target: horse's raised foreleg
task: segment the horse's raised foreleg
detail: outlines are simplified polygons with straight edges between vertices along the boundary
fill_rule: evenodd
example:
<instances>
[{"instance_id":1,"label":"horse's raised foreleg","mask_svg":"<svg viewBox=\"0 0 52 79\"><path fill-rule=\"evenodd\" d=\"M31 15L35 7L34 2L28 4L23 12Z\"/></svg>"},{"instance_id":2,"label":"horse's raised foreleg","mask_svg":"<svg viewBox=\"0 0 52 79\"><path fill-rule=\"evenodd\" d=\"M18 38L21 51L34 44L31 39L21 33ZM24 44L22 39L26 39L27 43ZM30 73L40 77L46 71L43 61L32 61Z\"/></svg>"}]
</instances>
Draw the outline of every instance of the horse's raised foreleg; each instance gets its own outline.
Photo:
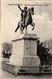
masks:
<instances>
[{"instance_id":1,"label":"horse's raised foreleg","mask_svg":"<svg viewBox=\"0 0 52 79\"><path fill-rule=\"evenodd\" d=\"M32 29L33 31L35 27L35 23L33 23L31 24L33 28Z\"/></svg>"}]
</instances>

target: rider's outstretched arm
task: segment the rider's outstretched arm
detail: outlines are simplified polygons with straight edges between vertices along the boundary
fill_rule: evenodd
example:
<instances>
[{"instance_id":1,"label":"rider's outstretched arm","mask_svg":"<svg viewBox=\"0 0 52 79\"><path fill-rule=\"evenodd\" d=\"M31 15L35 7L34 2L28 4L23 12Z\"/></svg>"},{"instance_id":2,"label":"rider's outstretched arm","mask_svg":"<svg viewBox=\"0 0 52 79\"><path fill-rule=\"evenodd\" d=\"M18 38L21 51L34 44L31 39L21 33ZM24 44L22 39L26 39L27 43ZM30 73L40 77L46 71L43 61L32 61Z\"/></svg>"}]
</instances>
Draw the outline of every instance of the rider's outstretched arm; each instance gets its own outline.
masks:
<instances>
[{"instance_id":1,"label":"rider's outstretched arm","mask_svg":"<svg viewBox=\"0 0 52 79\"><path fill-rule=\"evenodd\" d=\"M18 3L18 8L22 11L23 11L20 6Z\"/></svg>"}]
</instances>

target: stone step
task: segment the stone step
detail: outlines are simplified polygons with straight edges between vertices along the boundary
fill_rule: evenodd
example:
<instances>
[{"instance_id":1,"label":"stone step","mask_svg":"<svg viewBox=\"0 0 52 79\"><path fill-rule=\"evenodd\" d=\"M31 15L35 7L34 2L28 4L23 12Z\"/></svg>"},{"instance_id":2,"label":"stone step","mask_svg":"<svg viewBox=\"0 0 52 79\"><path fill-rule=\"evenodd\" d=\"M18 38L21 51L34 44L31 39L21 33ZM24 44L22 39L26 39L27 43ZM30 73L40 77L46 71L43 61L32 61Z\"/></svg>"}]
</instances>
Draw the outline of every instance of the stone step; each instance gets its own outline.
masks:
<instances>
[{"instance_id":1,"label":"stone step","mask_svg":"<svg viewBox=\"0 0 52 79\"><path fill-rule=\"evenodd\" d=\"M35 69L33 70L34 69L29 69L25 68L27 69L21 69L20 67L19 72L20 73L39 73L39 69Z\"/></svg>"}]
</instances>

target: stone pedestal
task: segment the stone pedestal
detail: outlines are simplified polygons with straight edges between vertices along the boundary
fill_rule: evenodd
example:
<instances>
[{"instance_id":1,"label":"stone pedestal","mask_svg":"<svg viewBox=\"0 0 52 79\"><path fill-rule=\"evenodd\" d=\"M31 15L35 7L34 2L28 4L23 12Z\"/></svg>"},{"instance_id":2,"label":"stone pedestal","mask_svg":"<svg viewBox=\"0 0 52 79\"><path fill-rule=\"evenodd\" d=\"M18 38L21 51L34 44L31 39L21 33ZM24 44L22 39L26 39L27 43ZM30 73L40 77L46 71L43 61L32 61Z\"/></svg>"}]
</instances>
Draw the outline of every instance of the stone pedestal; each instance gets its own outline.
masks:
<instances>
[{"instance_id":1,"label":"stone pedestal","mask_svg":"<svg viewBox=\"0 0 52 79\"><path fill-rule=\"evenodd\" d=\"M28 66L32 67L37 65L38 66L40 64L39 59L37 55L37 39L38 39L36 35L34 34L24 34L24 35L15 40L11 41L13 42L13 53L10 59L10 63L13 64L17 65L18 66Z\"/></svg>"},{"instance_id":2,"label":"stone pedestal","mask_svg":"<svg viewBox=\"0 0 52 79\"><path fill-rule=\"evenodd\" d=\"M13 53L10 58L10 63L7 65L11 65L15 66L15 69L12 70L16 70L15 71L15 73L18 73L18 71L24 73L22 72L26 73L24 72L29 73L27 72L32 73L36 73L37 72L38 73L39 72L39 68L40 62L39 57L37 55L37 39L38 39L36 35L37 34L23 34L25 35L21 35L18 39L12 40L13 44ZM12 66L11 68L12 69ZM17 69L17 67L18 67L18 68Z\"/></svg>"}]
</instances>

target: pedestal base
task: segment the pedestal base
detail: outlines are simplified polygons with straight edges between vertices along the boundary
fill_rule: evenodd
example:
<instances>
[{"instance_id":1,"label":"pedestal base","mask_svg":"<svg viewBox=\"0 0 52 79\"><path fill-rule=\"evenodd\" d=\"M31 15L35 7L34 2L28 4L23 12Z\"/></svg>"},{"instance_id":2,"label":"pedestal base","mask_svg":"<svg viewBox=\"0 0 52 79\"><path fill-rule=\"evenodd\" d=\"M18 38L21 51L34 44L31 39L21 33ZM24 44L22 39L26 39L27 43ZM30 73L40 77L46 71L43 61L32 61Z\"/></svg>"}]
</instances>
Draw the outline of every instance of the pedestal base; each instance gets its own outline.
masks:
<instances>
[{"instance_id":1,"label":"pedestal base","mask_svg":"<svg viewBox=\"0 0 52 79\"><path fill-rule=\"evenodd\" d=\"M22 74L34 74L34 75L39 73L40 72L39 67L39 66L30 67L22 66L18 66L5 62L3 62L2 65L3 65L2 69L6 71L15 75Z\"/></svg>"}]
</instances>

